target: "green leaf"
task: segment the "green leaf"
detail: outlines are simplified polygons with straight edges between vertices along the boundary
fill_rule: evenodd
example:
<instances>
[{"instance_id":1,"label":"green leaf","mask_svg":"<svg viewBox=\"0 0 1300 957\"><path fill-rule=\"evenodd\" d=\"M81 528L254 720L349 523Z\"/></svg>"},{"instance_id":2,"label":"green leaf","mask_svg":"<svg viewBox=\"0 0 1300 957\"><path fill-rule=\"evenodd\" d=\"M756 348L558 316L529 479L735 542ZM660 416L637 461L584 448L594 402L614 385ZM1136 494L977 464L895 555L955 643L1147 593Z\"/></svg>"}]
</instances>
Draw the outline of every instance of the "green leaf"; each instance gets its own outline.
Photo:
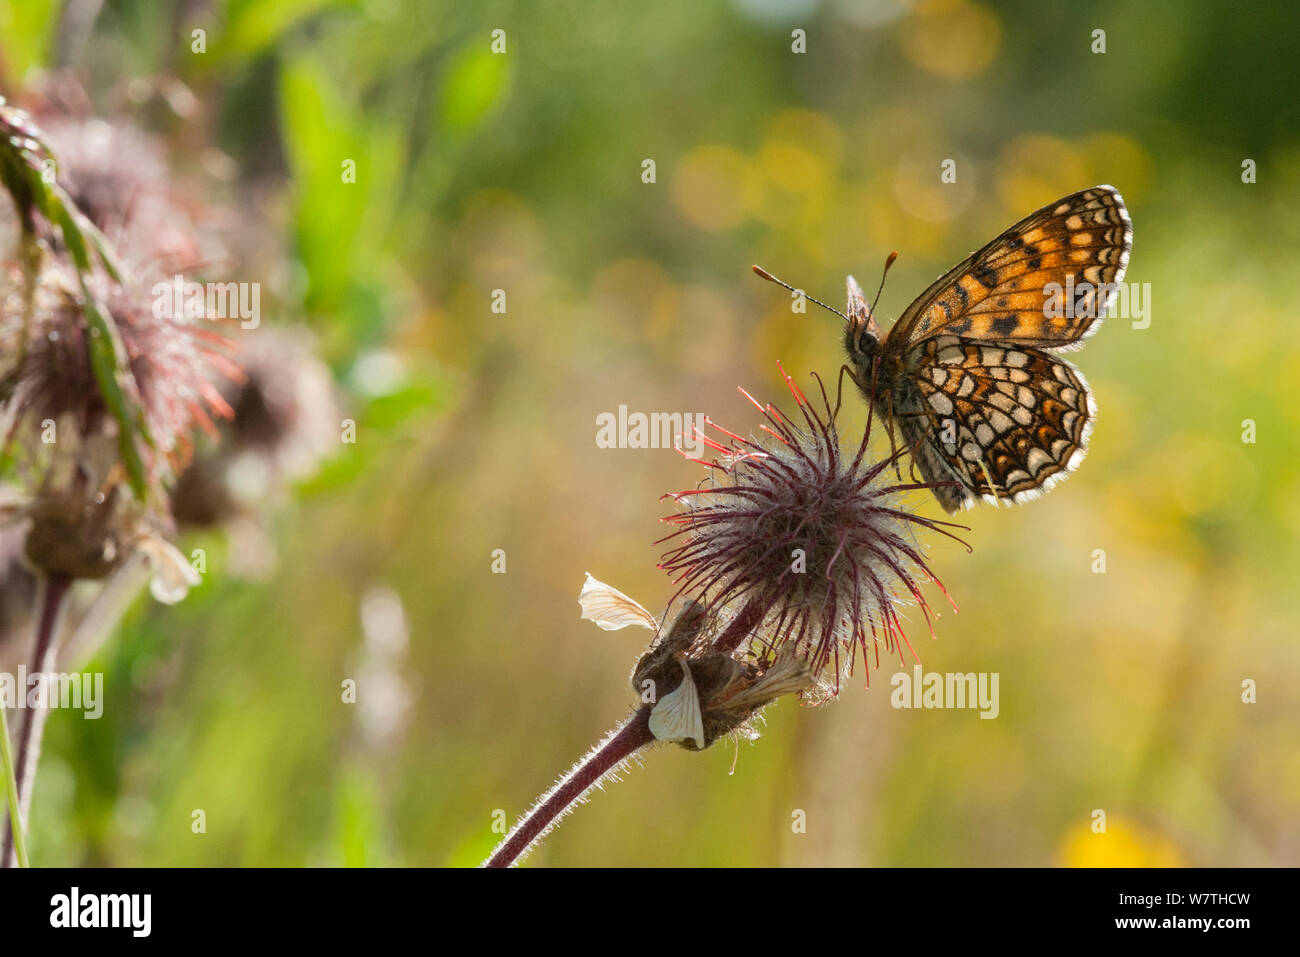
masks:
<instances>
[{"instance_id":1,"label":"green leaf","mask_svg":"<svg viewBox=\"0 0 1300 957\"><path fill-rule=\"evenodd\" d=\"M222 60L251 58L277 42L300 22L327 9L355 8L359 6L357 0L231 0L224 12L225 28L217 42L209 46L210 50L219 54Z\"/></svg>"},{"instance_id":2,"label":"green leaf","mask_svg":"<svg viewBox=\"0 0 1300 957\"><path fill-rule=\"evenodd\" d=\"M331 65L307 53L283 65L280 80L281 113L284 118L285 147L294 173L296 252L310 278L305 304L309 311L338 313L346 307L357 276L369 274L378 249L388 240L392 211L399 201L404 137L381 116L368 115L341 91ZM343 164L348 163L354 175L345 180Z\"/></svg>"},{"instance_id":3,"label":"green leaf","mask_svg":"<svg viewBox=\"0 0 1300 957\"><path fill-rule=\"evenodd\" d=\"M52 0L0 0L0 34L3 38L3 62L7 69L5 85L11 88L21 87L28 73L33 69L49 65L55 29L59 18L60 5Z\"/></svg>"},{"instance_id":4,"label":"green leaf","mask_svg":"<svg viewBox=\"0 0 1300 957\"><path fill-rule=\"evenodd\" d=\"M140 409L134 409L122 387L122 380L130 374L121 358L124 353L115 324L99 310L95 297L87 282L91 267L84 239L68 207L59 201L55 213L65 242L76 264L83 295L85 314L89 331L89 350L92 371L106 405L119 426L119 450L134 492L143 501L147 496L148 485L146 471L135 440L137 432L151 445L152 440Z\"/></svg>"},{"instance_id":5,"label":"green leaf","mask_svg":"<svg viewBox=\"0 0 1300 957\"><path fill-rule=\"evenodd\" d=\"M463 50L452 59L447 68L439 104L441 123L444 133L461 134L479 125L504 97L509 82L508 57L494 54L481 43Z\"/></svg>"}]
</instances>

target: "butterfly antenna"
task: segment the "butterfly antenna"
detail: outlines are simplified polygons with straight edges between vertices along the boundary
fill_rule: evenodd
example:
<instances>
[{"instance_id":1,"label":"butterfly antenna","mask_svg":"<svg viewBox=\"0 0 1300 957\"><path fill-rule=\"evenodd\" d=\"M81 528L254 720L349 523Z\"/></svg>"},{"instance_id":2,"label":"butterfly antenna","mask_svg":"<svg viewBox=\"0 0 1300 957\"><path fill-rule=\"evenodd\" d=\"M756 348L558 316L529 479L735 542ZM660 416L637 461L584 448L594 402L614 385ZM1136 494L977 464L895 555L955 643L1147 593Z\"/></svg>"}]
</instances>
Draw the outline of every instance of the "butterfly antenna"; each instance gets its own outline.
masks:
<instances>
[{"instance_id":1,"label":"butterfly antenna","mask_svg":"<svg viewBox=\"0 0 1300 957\"><path fill-rule=\"evenodd\" d=\"M883 268L881 280L876 294L871 304L870 311L873 316L876 312L876 305L882 293L888 271L898 257L898 252L895 250L890 253Z\"/></svg>"},{"instance_id":2,"label":"butterfly antenna","mask_svg":"<svg viewBox=\"0 0 1300 957\"><path fill-rule=\"evenodd\" d=\"M845 320L846 322L851 321L845 314L821 301L810 296L805 291L796 288L774 276L755 264L752 269L760 277L783 287L804 297L810 301Z\"/></svg>"}]
</instances>

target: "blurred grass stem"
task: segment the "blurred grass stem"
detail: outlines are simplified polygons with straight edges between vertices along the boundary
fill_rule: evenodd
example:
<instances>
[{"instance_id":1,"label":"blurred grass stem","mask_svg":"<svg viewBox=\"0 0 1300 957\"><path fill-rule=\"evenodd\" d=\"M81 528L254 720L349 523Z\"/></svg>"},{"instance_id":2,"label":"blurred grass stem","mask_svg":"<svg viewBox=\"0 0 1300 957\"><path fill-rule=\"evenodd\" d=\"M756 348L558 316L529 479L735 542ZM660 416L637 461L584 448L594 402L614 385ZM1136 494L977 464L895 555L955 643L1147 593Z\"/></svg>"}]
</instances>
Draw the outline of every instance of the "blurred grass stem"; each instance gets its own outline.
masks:
<instances>
[{"instance_id":1,"label":"blurred grass stem","mask_svg":"<svg viewBox=\"0 0 1300 957\"><path fill-rule=\"evenodd\" d=\"M22 821L27 821L42 736L48 708L27 706L24 710L19 733L17 762L15 772L16 808L11 805L10 827L6 828L0 866L11 867L18 865L15 836ZM57 650L54 639L66 597L74 580L64 574L48 574L42 586L41 609L33 657L32 675L43 675L54 670Z\"/></svg>"},{"instance_id":2,"label":"blurred grass stem","mask_svg":"<svg viewBox=\"0 0 1300 957\"><path fill-rule=\"evenodd\" d=\"M10 825L15 839L15 850L18 867L29 867L22 822L19 815L18 791L14 773L14 766L10 743L10 738L4 704L0 701L0 770L3 771Z\"/></svg>"}]
</instances>

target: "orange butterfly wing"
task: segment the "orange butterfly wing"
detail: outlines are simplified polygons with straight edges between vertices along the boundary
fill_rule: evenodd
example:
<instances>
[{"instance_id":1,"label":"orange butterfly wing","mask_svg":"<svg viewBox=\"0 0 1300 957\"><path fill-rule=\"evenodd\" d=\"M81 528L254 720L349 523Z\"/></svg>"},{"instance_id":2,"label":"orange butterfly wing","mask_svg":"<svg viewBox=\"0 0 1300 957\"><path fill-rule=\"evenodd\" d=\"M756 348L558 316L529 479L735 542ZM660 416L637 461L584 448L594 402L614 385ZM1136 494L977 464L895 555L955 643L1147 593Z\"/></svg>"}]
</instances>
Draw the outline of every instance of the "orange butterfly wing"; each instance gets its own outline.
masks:
<instances>
[{"instance_id":1,"label":"orange butterfly wing","mask_svg":"<svg viewBox=\"0 0 1300 957\"><path fill-rule=\"evenodd\" d=\"M1113 187L1102 185L1071 194L1027 216L938 279L913 302L894 325L887 339L890 348L899 349L942 333L970 339L999 341L1050 349L1071 347L1096 329L1125 273L1131 249L1132 224L1122 198ZM1070 287L1074 293L1068 303L1061 298Z\"/></svg>"}]
</instances>

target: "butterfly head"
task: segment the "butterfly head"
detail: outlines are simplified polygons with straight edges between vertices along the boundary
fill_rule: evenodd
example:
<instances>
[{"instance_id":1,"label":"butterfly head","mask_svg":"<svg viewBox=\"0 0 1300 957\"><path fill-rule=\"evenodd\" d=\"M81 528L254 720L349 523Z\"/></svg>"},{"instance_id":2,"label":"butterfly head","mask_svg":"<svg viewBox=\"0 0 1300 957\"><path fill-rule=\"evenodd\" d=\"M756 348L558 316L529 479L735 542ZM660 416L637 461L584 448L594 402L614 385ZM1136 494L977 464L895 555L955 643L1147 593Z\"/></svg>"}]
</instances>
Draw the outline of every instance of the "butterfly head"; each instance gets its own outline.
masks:
<instances>
[{"instance_id":1,"label":"butterfly head","mask_svg":"<svg viewBox=\"0 0 1300 957\"><path fill-rule=\"evenodd\" d=\"M880 330L874 315L874 303L867 300L860 286L852 276L847 276L847 298L845 340L846 349L857 373L859 385L866 391L865 382L872 379L874 361L882 352ZM889 269L899 255L894 250L887 258L882 274L880 286L874 299L878 302Z\"/></svg>"},{"instance_id":2,"label":"butterfly head","mask_svg":"<svg viewBox=\"0 0 1300 957\"><path fill-rule=\"evenodd\" d=\"M845 337L845 344L851 358L858 364L876 354L880 340L880 331L873 314L871 306L853 276L847 276L847 299Z\"/></svg>"},{"instance_id":3,"label":"butterfly head","mask_svg":"<svg viewBox=\"0 0 1300 957\"><path fill-rule=\"evenodd\" d=\"M823 302L807 295L803 291L777 278L756 264L752 270L762 278L782 286L797 296L808 300L845 320L845 344L861 385L870 379L874 361L881 352L881 336L879 327L875 320L873 305L866 298L861 288L852 276L847 277L848 302L846 311L842 313ZM898 255L895 251L888 258L885 265L886 273ZM880 283L883 290L884 275Z\"/></svg>"}]
</instances>

